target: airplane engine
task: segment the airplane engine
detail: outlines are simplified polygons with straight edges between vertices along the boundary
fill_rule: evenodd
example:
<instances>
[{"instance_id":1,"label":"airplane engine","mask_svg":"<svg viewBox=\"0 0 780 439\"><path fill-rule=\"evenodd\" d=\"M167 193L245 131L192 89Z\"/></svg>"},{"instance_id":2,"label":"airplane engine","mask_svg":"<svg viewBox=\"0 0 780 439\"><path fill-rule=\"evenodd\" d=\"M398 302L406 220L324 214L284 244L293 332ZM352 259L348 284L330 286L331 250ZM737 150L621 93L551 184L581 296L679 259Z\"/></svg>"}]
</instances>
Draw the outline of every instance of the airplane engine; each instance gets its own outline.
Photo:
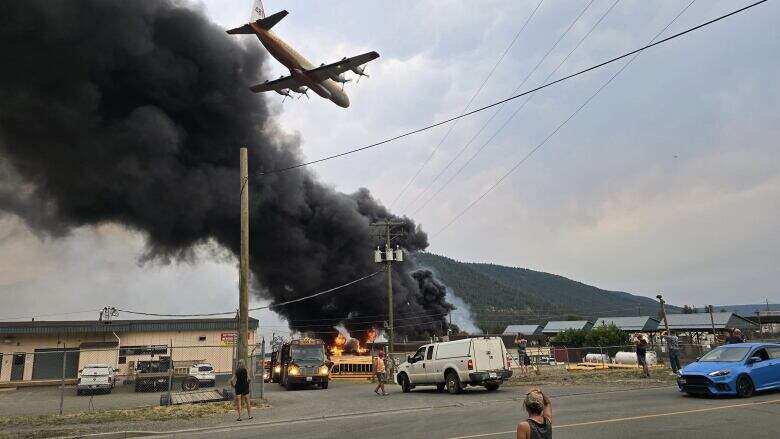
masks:
<instances>
[{"instance_id":1,"label":"airplane engine","mask_svg":"<svg viewBox=\"0 0 780 439\"><path fill-rule=\"evenodd\" d=\"M352 80L347 78L342 74L337 75L331 76L331 79L336 82L341 83L346 83L351 81Z\"/></svg>"},{"instance_id":2,"label":"airplane engine","mask_svg":"<svg viewBox=\"0 0 780 439\"><path fill-rule=\"evenodd\" d=\"M369 75L365 73L365 66L359 66L351 69L351 71L360 76L370 77L369 76Z\"/></svg>"},{"instance_id":3,"label":"airplane engine","mask_svg":"<svg viewBox=\"0 0 780 439\"><path fill-rule=\"evenodd\" d=\"M289 89L281 89L279 90L275 90L278 94L289 97L290 95L291 90Z\"/></svg>"}]
</instances>

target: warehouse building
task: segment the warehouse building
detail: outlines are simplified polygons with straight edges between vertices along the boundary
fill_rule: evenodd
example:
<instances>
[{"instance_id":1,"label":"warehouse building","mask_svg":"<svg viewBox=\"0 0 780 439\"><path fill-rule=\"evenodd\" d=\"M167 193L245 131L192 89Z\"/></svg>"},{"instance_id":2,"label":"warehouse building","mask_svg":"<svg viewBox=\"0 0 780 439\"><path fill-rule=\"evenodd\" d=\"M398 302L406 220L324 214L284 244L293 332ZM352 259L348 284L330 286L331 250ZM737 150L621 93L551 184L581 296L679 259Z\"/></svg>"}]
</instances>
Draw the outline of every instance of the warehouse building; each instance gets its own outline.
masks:
<instances>
[{"instance_id":1,"label":"warehouse building","mask_svg":"<svg viewBox=\"0 0 780 439\"><path fill-rule=\"evenodd\" d=\"M566 330L589 330L593 327L593 323L589 321L550 321L546 324L542 330L542 333L547 336L553 336L557 334Z\"/></svg>"},{"instance_id":2,"label":"warehouse building","mask_svg":"<svg viewBox=\"0 0 780 439\"><path fill-rule=\"evenodd\" d=\"M217 373L229 373L232 369L237 331L237 320L232 318L208 319L116 320L110 322L88 321L56 321L0 322L0 382L30 380L60 379L64 371L65 378L75 378L79 370L86 364L102 363L112 365L118 370L117 375L130 375L138 361L147 361L169 355L173 361L207 362L213 365ZM254 346L258 320L249 318L249 344Z\"/></svg>"},{"instance_id":3,"label":"warehouse building","mask_svg":"<svg viewBox=\"0 0 780 439\"><path fill-rule=\"evenodd\" d=\"M652 333L658 331L660 320L647 316L639 316L635 317L602 317L597 320L594 327L597 327L603 325L614 325L620 330L631 333Z\"/></svg>"}]
</instances>

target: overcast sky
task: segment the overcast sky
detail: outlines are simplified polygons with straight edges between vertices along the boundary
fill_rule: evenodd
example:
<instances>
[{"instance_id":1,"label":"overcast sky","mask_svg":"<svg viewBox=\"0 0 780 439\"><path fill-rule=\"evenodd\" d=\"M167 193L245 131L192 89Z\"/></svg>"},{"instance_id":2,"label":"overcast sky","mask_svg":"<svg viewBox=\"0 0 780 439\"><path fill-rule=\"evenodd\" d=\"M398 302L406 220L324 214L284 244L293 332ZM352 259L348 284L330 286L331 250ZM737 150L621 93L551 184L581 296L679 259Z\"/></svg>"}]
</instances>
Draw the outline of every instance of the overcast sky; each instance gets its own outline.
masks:
<instances>
[{"instance_id":1,"label":"overcast sky","mask_svg":"<svg viewBox=\"0 0 780 439\"><path fill-rule=\"evenodd\" d=\"M573 119L493 191L444 231L436 233L557 127L620 67L621 63L538 92L491 142L486 142L525 100L520 98L504 107L432 187L436 192L479 147L485 148L422 209L432 190L410 205L494 113L492 109L460 121L393 210L415 217L432 236L430 251L464 261L492 262L556 273L604 288L653 296L661 289L671 303L700 305L780 301L780 226L780 112L780 33L777 26L780 4L770 3L643 53ZM270 95L281 127L301 138L306 158L313 159L377 141L460 113L531 12L538 1L466 1L324 2L267 0L266 12L291 11L273 30L316 65L376 49L382 57L367 66L370 78L346 85L352 106L344 110L318 97L282 102L280 96ZM99 308L105 305L184 312L236 307L237 274L234 260L204 251L197 261L166 266L137 264L144 238L112 226L78 230L64 240L39 239L16 218L0 217L0 318ZM322 180L347 193L365 186L388 206L447 132L446 125L384 146L312 167ZM689 1L621 0L553 77L572 72L650 41ZM471 106L481 106L509 95L524 79L590 0L566 1L545 1ZM565 38L522 87L539 85L615 0L595 0ZM247 22L251 0L210 0L192 4L225 28ZM664 35L701 23L749 2L698 0ZM261 81L288 73L273 60ZM267 330L284 325L275 319Z\"/></svg>"}]
</instances>

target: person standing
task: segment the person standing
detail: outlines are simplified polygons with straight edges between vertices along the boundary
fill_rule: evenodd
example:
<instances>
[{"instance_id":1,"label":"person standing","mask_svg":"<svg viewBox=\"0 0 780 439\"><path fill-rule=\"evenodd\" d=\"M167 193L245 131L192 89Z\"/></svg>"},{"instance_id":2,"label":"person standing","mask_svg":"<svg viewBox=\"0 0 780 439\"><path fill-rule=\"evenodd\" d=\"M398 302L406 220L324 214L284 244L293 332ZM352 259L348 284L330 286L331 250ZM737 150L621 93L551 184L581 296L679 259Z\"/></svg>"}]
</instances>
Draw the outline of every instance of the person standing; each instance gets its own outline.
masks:
<instances>
[{"instance_id":1,"label":"person standing","mask_svg":"<svg viewBox=\"0 0 780 439\"><path fill-rule=\"evenodd\" d=\"M384 359L385 355L384 351L379 350L376 357L374 359L374 371L377 382L377 385L374 391L377 395L385 396L388 395L385 390L385 374L386 372Z\"/></svg>"},{"instance_id":2,"label":"person standing","mask_svg":"<svg viewBox=\"0 0 780 439\"><path fill-rule=\"evenodd\" d=\"M679 338L675 335L668 332L664 332L663 336L667 346L669 356L670 366L675 374L680 368L679 353L680 349L679 342Z\"/></svg>"},{"instance_id":3,"label":"person standing","mask_svg":"<svg viewBox=\"0 0 780 439\"><path fill-rule=\"evenodd\" d=\"M516 430L516 439L552 439L552 408L550 399L539 389L533 389L526 394L524 402L524 406L528 416L526 420L519 423Z\"/></svg>"},{"instance_id":4,"label":"person standing","mask_svg":"<svg viewBox=\"0 0 780 439\"><path fill-rule=\"evenodd\" d=\"M650 376L649 368L648 366L646 357L648 342L641 333L636 336L636 352L638 364L642 366L644 377L649 378Z\"/></svg>"},{"instance_id":5,"label":"person standing","mask_svg":"<svg viewBox=\"0 0 780 439\"><path fill-rule=\"evenodd\" d=\"M742 334L740 329L734 329L727 338L726 340L726 344L744 343L745 339L743 335Z\"/></svg>"},{"instance_id":6,"label":"person standing","mask_svg":"<svg viewBox=\"0 0 780 439\"><path fill-rule=\"evenodd\" d=\"M248 377L248 373L243 361L239 360L233 377L231 379L230 384L234 387L236 408L238 413L237 421L241 421L242 405L242 401L245 403L247 412L248 419L253 419L251 412L251 402L248 397L249 391L249 385L251 381Z\"/></svg>"},{"instance_id":7,"label":"person standing","mask_svg":"<svg viewBox=\"0 0 780 439\"><path fill-rule=\"evenodd\" d=\"M518 351L518 363L520 367L521 372L521 376L526 377L528 376L528 365L530 364L530 360L527 354L527 347L528 341L524 337L522 333L517 333L515 341Z\"/></svg>"}]
</instances>

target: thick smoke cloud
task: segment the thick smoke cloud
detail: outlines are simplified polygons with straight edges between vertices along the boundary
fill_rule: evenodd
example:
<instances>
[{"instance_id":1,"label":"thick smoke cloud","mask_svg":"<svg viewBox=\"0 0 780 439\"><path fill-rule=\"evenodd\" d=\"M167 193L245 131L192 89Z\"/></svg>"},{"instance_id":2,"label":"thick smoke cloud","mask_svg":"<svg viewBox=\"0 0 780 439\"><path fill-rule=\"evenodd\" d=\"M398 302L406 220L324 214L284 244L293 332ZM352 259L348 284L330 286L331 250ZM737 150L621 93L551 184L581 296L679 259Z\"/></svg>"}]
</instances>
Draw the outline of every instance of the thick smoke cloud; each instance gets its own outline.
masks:
<instances>
[{"instance_id":1,"label":"thick smoke cloud","mask_svg":"<svg viewBox=\"0 0 780 439\"><path fill-rule=\"evenodd\" d=\"M275 125L262 96L253 94L246 88L264 78L261 68L267 58L256 40L243 45L199 13L175 1L100 1L4 1L0 6L0 50L4 60L0 75L0 211L20 215L38 233L61 237L74 228L114 221L148 236L147 260L164 262L189 257L194 246L216 243L236 254L239 247L238 149L248 145L251 170L272 169L300 161L298 140L284 135ZM394 217L365 190L345 195L319 182L306 170L250 179L252 284L257 295L281 302L341 284L377 270L370 253L377 242L368 229L371 222ZM322 322L356 321L386 314L385 277L379 275L344 292L277 309L296 329L323 330ZM429 316L449 310L441 294L429 294L427 283L405 274L414 268L408 263L395 265L396 316L406 319L399 333L436 332L444 319ZM397 242L411 251L427 247L427 237L411 220L404 218L407 235ZM182 300L192 299L182 290Z\"/></svg>"}]
</instances>

